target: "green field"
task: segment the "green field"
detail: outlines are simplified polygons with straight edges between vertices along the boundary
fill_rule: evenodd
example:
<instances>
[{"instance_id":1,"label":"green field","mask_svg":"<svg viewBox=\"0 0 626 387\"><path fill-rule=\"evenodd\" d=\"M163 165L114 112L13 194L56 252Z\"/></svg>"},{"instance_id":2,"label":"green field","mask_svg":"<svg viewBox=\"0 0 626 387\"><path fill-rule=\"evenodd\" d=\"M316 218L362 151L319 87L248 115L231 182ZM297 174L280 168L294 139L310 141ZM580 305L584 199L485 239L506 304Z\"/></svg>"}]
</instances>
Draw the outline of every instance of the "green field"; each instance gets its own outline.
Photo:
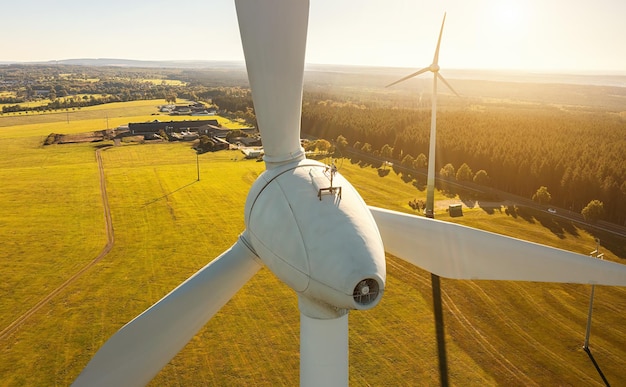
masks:
<instances>
[{"instance_id":1,"label":"green field","mask_svg":"<svg viewBox=\"0 0 626 387\"><path fill-rule=\"evenodd\" d=\"M196 155L185 142L112 147L101 150L115 238L113 250L9 334L0 338L0 385L69 385L109 336L235 242L243 227L243 206L249 187L264 168L264 164L245 160L234 150L199 155L201 179L197 182ZM40 145L49 132L70 133L102 129L106 112L111 126L134 122L154 111L157 101L144 101L77 111L68 124L64 116L0 117L0 177L4 183L0 195L0 269L4 277L0 287L0 331L6 328L98 255L107 242L95 151L103 144ZM582 349L590 286L480 281L442 280L451 384L456 385L604 385L594 365ZM299 316L296 295L263 268L151 383L155 385L298 385ZM438 380L429 274L389 256L386 293L380 305L370 311L350 313L350 384L355 385L436 385ZM626 288L597 287L590 348L607 380L616 386L626 380L626 327L622 318L626 305ZM585 253L594 249L593 235L570 224L563 226L564 233L555 233L536 215L512 216L502 211L483 211L478 205L460 218L450 219L442 208L436 215L439 219L452 220ZM393 172L382 178L373 167L362 167L345 159L340 169L369 204L409 212L408 200L425 198L425 192L404 181ZM605 248L605 259L624 260ZM613 238L612 243L623 246L625 241ZM437 200L451 199L438 193Z\"/></svg>"}]
</instances>

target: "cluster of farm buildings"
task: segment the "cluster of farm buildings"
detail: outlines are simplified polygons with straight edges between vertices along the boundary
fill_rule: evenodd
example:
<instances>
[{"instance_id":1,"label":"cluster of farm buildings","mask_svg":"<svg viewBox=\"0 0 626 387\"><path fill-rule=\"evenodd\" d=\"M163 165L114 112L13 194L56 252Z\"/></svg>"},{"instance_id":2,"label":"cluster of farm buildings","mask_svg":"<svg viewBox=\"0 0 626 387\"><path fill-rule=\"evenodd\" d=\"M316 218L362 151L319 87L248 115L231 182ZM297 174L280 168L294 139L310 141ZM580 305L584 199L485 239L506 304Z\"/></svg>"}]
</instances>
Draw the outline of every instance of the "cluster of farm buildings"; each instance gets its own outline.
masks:
<instances>
[{"instance_id":1,"label":"cluster of farm buildings","mask_svg":"<svg viewBox=\"0 0 626 387\"><path fill-rule=\"evenodd\" d=\"M210 116L216 114L216 109L213 107L206 107L203 103L199 102L193 102L187 105L177 105L171 104L163 105L158 108L161 113L167 113L171 115L180 115L203 116Z\"/></svg>"},{"instance_id":2,"label":"cluster of farm buildings","mask_svg":"<svg viewBox=\"0 0 626 387\"><path fill-rule=\"evenodd\" d=\"M234 130L221 128L216 119L207 119L205 120L163 121L155 120L150 122L138 123L129 123L127 127L121 127L117 128L117 133L125 132L127 136L142 136L146 140L160 140L163 133L172 141L193 141L198 139L202 136L206 136L215 144L212 150L235 149L240 149L247 157L254 158L258 157L262 152L261 148L262 144L260 134L256 128L244 128L238 130L244 135L236 137L226 136Z\"/></svg>"}]
</instances>

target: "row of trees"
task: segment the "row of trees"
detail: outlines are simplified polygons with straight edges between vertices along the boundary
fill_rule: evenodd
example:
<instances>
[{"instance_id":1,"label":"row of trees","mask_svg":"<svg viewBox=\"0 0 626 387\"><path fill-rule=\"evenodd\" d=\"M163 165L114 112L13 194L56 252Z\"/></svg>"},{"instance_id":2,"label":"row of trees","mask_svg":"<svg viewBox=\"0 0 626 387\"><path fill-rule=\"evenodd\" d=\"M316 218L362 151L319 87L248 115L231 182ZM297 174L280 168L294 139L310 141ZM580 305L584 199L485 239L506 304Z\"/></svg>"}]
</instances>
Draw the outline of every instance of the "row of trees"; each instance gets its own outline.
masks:
<instances>
[{"instance_id":1,"label":"row of trees","mask_svg":"<svg viewBox=\"0 0 626 387\"><path fill-rule=\"evenodd\" d=\"M448 163L439 170L439 176L446 179L446 180L438 184L440 189L445 191L450 190L446 181L455 180L460 183L472 182L477 185L482 186L490 186L491 179L485 170L480 170L474 174L468 165L464 162L457 170L452 163ZM604 203L599 200L593 199L582 209L581 213L586 220L595 222L605 217ZM389 159L392 149L386 145L380 151L374 150L368 142L362 145L357 141L354 146L353 150L355 149L361 153L371 153L372 156L379 158ZM425 154L420 154L417 158L413 159L411 155L407 155L401 160L401 165L407 169L420 170L425 170L428 163ZM532 200L540 204L547 205L552 202L552 196L546 186L541 186L532 196ZM423 201L415 199L409 202L409 206L415 210L419 211L424 206ZM346 139L341 134L336 141L336 144L345 143ZM337 145L337 149L341 148Z\"/></svg>"},{"instance_id":2,"label":"row of trees","mask_svg":"<svg viewBox=\"0 0 626 387\"><path fill-rule=\"evenodd\" d=\"M91 95L93 96L71 97L60 99L55 99L45 104L37 106L30 106L28 107L20 105L6 105L2 107L2 113L19 112L42 111L63 109L76 108L91 106L114 102L121 102L123 101L121 97L116 95L98 96Z\"/></svg>"}]
</instances>

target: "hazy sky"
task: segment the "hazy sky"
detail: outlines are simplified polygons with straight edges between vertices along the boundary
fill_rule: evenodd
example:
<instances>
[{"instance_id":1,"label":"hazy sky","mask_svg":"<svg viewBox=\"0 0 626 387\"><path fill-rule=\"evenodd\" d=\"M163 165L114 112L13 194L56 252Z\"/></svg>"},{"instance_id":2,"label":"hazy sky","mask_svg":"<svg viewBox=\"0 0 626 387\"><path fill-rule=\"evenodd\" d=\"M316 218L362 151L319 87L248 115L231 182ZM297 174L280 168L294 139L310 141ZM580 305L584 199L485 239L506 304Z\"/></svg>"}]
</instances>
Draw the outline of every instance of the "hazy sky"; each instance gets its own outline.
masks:
<instances>
[{"instance_id":1,"label":"hazy sky","mask_svg":"<svg viewBox=\"0 0 626 387\"><path fill-rule=\"evenodd\" d=\"M430 65L443 15L447 10L447 15L440 56L440 65L444 68L512 69L560 71L607 71L626 74L626 0L460 0L434 1L399 0L311 0L307 63L374 65L419 68ZM242 52L233 0L187 0L183 2L156 0L114 0L100 1L74 0L19 0L2 4L2 22L0 26L0 61L32 61L80 58L112 58L154 60L243 60Z\"/></svg>"}]
</instances>

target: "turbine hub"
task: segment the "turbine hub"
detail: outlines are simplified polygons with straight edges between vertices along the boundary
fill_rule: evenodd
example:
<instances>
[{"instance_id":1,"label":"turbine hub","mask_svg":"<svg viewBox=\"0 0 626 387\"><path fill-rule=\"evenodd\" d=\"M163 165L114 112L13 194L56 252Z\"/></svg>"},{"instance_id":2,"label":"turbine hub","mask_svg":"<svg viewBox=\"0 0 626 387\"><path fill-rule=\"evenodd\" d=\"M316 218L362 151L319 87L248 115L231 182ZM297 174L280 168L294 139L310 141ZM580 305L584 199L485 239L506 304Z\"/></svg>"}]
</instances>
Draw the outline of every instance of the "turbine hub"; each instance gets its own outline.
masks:
<instances>
[{"instance_id":1,"label":"turbine hub","mask_svg":"<svg viewBox=\"0 0 626 387\"><path fill-rule=\"evenodd\" d=\"M301 296L336 309L370 309L379 302L384 290L386 273L384 250L378 229L369 209L352 185L338 173L334 173L332 181L325 172L327 166L316 161L307 159L267 170L255 182L246 201L245 220L251 246L263 262L273 273ZM309 317L320 318L318 313L309 312Z\"/></svg>"},{"instance_id":2,"label":"turbine hub","mask_svg":"<svg viewBox=\"0 0 626 387\"><path fill-rule=\"evenodd\" d=\"M438 72L440 70L440 66L438 64L434 63L430 65L430 71L434 73Z\"/></svg>"}]
</instances>

